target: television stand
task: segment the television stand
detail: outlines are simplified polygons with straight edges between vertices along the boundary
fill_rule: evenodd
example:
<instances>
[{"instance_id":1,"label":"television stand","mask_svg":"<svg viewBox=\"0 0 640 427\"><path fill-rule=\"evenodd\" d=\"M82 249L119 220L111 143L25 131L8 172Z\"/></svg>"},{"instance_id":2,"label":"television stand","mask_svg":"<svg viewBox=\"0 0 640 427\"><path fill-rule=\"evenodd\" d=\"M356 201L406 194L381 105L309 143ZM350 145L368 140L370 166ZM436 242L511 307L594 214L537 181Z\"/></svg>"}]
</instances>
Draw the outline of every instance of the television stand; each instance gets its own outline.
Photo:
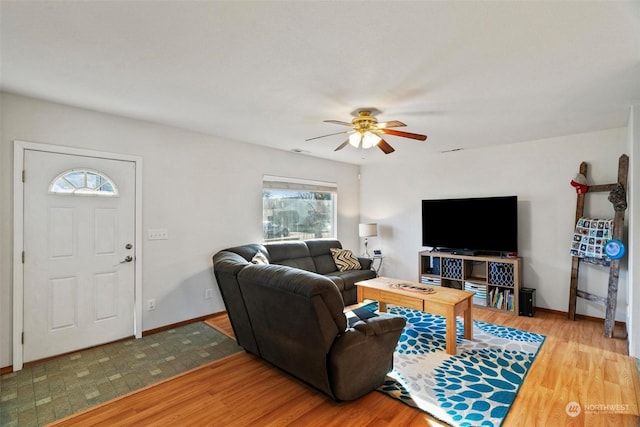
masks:
<instances>
[{"instance_id":1,"label":"television stand","mask_svg":"<svg viewBox=\"0 0 640 427\"><path fill-rule=\"evenodd\" d=\"M448 287L475 292L472 301L474 305L501 312L515 315L519 314L519 295L521 283L521 271L522 261L520 257L506 258L499 256L475 255L463 255L459 253L466 250L455 250L450 253L425 251L419 252L419 283L426 285Z\"/></svg>"}]
</instances>

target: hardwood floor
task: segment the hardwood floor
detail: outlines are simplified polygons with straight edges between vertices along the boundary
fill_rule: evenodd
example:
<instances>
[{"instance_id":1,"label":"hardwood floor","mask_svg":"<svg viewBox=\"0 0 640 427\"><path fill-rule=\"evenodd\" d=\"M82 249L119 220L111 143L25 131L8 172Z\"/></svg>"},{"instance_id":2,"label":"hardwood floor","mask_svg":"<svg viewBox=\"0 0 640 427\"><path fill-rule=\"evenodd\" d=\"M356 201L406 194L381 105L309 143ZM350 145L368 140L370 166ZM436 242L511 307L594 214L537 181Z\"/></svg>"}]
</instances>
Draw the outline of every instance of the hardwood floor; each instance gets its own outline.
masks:
<instances>
[{"instance_id":1,"label":"hardwood floor","mask_svg":"<svg viewBox=\"0 0 640 427\"><path fill-rule=\"evenodd\" d=\"M121 425L270 426L442 426L425 414L379 392L372 392L354 402L336 402L250 354L239 353L140 391L52 424L56 426ZM603 323L588 320L570 321L560 314L538 311L534 318L513 316L488 310L474 309L475 319L544 334L547 338L524 383L503 425L512 426L639 426L640 382L635 359L627 356L627 340L608 339L603 336ZM227 334L232 332L226 316L216 316L206 322ZM581 412L573 418L567 414L566 407L572 400L581 404ZM618 325L617 335L623 334Z\"/></svg>"}]
</instances>

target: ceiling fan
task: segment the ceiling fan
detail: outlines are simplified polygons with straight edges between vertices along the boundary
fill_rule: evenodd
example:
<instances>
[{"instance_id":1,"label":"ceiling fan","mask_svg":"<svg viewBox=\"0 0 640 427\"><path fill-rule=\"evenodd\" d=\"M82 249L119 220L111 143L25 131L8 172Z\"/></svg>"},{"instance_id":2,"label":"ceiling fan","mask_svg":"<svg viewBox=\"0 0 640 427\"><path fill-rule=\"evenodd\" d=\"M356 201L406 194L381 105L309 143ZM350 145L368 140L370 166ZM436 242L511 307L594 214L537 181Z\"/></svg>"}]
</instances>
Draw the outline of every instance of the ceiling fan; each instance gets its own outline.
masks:
<instances>
[{"instance_id":1,"label":"ceiling fan","mask_svg":"<svg viewBox=\"0 0 640 427\"><path fill-rule=\"evenodd\" d=\"M330 136L347 133L351 134L347 140L337 147L334 151L340 150L350 144L357 148L363 148L367 149L376 146L382 150L385 154L390 154L396 150L381 137L384 135L389 135L403 137L423 141L427 139L427 136L419 134L395 130L389 128L402 127L407 125L396 120L379 123L375 117L371 115L371 111L365 110L361 110L356 117L354 117L350 123L336 120L325 120L324 122L337 124L351 127L353 129L344 131L316 137L307 139L309 141Z\"/></svg>"}]
</instances>

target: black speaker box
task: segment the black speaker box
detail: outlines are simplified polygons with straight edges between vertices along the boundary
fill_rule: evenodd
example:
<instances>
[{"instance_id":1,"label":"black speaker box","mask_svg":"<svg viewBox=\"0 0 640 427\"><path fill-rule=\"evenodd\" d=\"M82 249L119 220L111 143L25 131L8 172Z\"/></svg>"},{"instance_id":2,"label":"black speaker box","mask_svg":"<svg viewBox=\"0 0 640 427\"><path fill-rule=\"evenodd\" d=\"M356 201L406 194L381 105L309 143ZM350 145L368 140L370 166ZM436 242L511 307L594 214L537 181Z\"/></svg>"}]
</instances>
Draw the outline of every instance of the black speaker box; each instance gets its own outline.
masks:
<instances>
[{"instance_id":1,"label":"black speaker box","mask_svg":"<svg viewBox=\"0 0 640 427\"><path fill-rule=\"evenodd\" d=\"M519 315L533 317L535 313L536 301L536 290L532 288L521 288L519 294Z\"/></svg>"}]
</instances>

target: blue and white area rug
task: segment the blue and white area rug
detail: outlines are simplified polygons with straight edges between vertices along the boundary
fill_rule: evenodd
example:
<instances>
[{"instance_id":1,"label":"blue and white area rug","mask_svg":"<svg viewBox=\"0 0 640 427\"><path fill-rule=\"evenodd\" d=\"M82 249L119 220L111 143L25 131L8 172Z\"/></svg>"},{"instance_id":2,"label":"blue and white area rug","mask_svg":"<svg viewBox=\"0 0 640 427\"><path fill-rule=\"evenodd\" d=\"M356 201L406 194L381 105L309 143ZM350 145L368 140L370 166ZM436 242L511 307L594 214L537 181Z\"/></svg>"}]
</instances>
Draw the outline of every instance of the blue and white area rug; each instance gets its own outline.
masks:
<instances>
[{"instance_id":1,"label":"blue and white area rug","mask_svg":"<svg viewBox=\"0 0 640 427\"><path fill-rule=\"evenodd\" d=\"M436 418L453 426L501 426L546 336L474 320L473 340L463 339L463 324L460 318L457 322L457 355L450 355L445 352L445 319L440 316L400 307L389 306L388 313L404 316L407 322L394 353L394 370L389 373L385 382L378 390L426 412Z\"/></svg>"}]
</instances>

